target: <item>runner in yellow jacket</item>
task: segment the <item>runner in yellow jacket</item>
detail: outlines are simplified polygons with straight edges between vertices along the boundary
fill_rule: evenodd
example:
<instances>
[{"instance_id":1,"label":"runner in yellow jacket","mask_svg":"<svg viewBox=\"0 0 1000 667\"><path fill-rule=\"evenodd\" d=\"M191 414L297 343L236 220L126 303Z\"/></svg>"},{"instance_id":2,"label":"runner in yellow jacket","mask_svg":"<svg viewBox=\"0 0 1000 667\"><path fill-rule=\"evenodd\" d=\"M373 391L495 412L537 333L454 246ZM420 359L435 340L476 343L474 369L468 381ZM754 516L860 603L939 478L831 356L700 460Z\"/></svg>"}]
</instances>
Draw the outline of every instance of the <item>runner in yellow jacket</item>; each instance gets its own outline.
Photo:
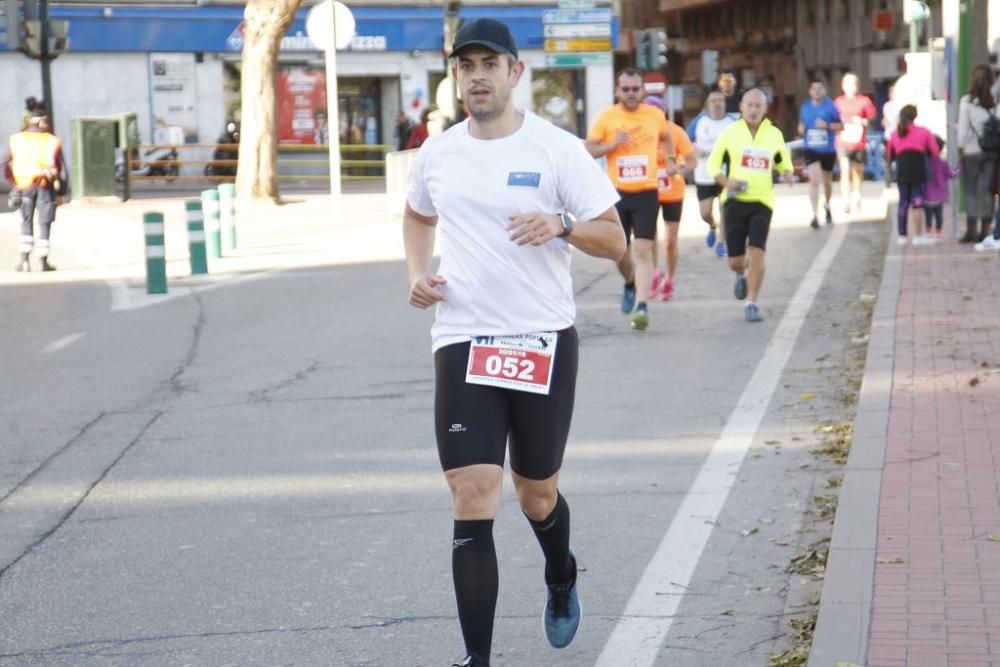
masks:
<instances>
[{"instance_id":1,"label":"runner in yellow jacket","mask_svg":"<svg viewBox=\"0 0 1000 667\"><path fill-rule=\"evenodd\" d=\"M722 197L724 204L729 266L737 275L734 293L737 299L746 301L744 308L745 319L751 323L764 320L756 303L765 272L764 254L774 205L774 171L782 173L790 186L794 181L792 160L781 131L766 118L767 100L762 90L752 89L744 95L740 106L742 118L725 129L715 144L706 164L708 172L724 190Z\"/></svg>"}]
</instances>

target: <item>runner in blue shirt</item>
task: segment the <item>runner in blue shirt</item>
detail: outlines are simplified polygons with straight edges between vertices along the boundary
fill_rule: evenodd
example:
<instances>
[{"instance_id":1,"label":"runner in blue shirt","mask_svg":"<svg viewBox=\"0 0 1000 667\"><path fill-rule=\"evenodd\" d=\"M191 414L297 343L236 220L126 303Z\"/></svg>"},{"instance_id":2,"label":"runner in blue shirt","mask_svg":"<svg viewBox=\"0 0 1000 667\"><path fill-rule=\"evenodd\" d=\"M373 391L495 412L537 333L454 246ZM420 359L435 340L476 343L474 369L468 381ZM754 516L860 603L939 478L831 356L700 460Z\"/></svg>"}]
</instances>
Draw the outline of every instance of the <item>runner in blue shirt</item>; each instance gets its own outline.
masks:
<instances>
[{"instance_id":1,"label":"runner in blue shirt","mask_svg":"<svg viewBox=\"0 0 1000 667\"><path fill-rule=\"evenodd\" d=\"M839 112L832 99L827 96L824 82L819 79L812 79L809 89L809 99L802 104L798 131L804 141L804 156L809 178L809 192L813 213L811 228L818 229L820 225L818 221L819 183L822 175L825 199L825 219L827 226L833 223L830 208L833 183L833 170L836 160L835 132L843 128Z\"/></svg>"}]
</instances>

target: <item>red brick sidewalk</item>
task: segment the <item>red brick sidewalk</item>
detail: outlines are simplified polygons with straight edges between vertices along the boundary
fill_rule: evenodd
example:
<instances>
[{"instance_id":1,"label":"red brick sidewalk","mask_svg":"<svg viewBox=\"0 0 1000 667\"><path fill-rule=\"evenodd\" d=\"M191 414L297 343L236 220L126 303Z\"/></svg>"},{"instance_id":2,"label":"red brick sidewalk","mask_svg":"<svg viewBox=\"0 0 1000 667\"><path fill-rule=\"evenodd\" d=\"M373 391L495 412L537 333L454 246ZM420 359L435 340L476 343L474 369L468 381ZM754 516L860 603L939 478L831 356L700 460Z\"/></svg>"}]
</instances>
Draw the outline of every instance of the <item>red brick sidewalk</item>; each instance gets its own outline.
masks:
<instances>
[{"instance_id":1,"label":"red brick sidewalk","mask_svg":"<svg viewBox=\"0 0 1000 667\"><path fill-rule=\"evenodd\" d=\"M971 247L948 241L932 247L906 247L897 309L893 382L878 523L875 586L867 667L1000 665L1000 496L997 467L1000 457L1000 259L993 253L975 253Z\"/></svg>"}]
</instances>

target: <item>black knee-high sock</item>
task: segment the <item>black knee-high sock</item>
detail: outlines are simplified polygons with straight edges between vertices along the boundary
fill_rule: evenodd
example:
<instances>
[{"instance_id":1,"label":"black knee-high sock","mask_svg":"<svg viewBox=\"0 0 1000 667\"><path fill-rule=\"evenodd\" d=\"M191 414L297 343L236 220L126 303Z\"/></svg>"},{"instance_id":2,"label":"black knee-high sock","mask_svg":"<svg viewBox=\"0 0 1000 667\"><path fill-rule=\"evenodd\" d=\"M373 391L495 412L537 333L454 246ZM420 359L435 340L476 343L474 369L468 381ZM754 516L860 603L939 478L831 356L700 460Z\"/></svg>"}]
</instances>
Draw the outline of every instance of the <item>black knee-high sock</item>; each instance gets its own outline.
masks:
<instances>
[{"instance_id":1,"label":"black knee-high sock","mask_svg":"<svg viewBox=\"0 0 1000 667\"><path fill-rule=\"evenodd\" d=\"M528 518L544 554L546 559L545 577L547 583L566 583L573 579L575 573L569 550L570 526L570 510L563 496L558 493L555 507L548 517L541 521L535 521Z\"/></svg>"},{"instance_id":2,"label":"black knee-high sock","mask_svg":"<svg viewBox=\"0 0 1000 667\"><path fill-rule=\"evenodd\" d=\"M459 619L467 652L488 663L490 656L495 610L498 592L498 571L496 553L492 534L493 520L455 520L452 560L453 575Z\"/></svg>"}]
</instances>

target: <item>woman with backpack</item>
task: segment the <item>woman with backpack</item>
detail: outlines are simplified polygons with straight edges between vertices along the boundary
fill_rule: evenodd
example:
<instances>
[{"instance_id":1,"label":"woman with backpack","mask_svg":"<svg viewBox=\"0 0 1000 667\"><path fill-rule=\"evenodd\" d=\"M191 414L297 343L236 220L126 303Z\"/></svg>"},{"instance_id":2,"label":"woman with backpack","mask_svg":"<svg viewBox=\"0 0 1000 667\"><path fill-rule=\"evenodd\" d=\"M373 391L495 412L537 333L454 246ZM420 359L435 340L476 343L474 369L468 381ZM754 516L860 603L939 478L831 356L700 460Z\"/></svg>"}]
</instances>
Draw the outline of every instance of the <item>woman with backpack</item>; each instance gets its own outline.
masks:
<instances>
[{"instance_id":1,"label":"woman with backpack","mask_svg":"<svg viewBox=\"0 0 1000 667\"><path fill-rule=\"evenodd\" d=\"M958 147L964 170L964 184L966 217L966 233L959 241L963 243L975 243L983 240L989 233L994 210L993 201L993 187L998 153L991 150L984 150L984 145L990 147L1000 140L1000 118L996 117L996 103L991 91L994 80L991 68L986 65L977 65L973 70L967 94L961 98L959 112Z\"/></svg>"}]
</instances>

